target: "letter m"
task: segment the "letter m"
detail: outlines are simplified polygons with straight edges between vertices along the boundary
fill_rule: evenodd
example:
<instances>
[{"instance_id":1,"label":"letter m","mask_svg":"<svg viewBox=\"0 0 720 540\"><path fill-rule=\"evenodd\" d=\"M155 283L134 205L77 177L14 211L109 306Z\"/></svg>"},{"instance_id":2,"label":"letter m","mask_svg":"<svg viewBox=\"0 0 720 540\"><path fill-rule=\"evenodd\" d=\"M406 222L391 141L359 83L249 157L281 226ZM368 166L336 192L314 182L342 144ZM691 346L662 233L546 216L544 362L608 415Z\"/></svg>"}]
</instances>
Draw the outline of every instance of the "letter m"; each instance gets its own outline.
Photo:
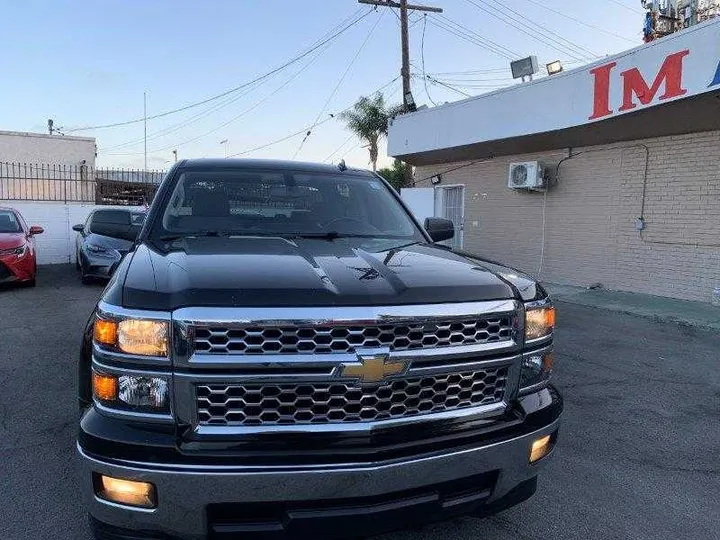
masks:
<instances>
[{"instance_id":1,"label":"letter m","mask_svg":"<svg viewBox=\"0 0 720 540\"><path fill-rule=\"evenodd\" d=\"M664 100L684 95L688 91L682 87L683 59L691 53L688 49L668 56L664 61L650 88L638 69L634 68L621 73L623 80L623 104L618 111L625 111L635 109L637 105L634 100L634 95L644 105L650 104L654 99L663 83L666 89L659 99Z\"/></svg>"}]
</instances>

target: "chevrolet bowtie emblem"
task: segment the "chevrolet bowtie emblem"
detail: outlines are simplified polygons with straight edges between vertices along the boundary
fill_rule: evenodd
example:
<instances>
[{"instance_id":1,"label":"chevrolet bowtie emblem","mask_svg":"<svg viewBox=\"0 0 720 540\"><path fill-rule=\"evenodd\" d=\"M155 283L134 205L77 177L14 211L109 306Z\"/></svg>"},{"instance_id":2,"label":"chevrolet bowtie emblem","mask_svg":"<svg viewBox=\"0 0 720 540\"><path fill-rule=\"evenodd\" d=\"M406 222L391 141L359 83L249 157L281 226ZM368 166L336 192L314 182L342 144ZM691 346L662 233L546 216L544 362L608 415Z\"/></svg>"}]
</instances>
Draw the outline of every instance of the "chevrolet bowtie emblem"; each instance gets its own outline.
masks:
<instances>
[{"instance_id":1,"label":"chevrolet bowtie emblem","mask_svg":"<svg viewBox=\"0 0 720 540\"><path fill-rule=\"evenodd\" d=\"M388 354L377 354L375 355L358 355L359 361L351 363L345 363L341 365L341 376L345 378L358 379L362 385L377 383L383 381L387 378L404 373L407 367L407 362L403 361L389 361Z\"/></svg>"}]
</instances>

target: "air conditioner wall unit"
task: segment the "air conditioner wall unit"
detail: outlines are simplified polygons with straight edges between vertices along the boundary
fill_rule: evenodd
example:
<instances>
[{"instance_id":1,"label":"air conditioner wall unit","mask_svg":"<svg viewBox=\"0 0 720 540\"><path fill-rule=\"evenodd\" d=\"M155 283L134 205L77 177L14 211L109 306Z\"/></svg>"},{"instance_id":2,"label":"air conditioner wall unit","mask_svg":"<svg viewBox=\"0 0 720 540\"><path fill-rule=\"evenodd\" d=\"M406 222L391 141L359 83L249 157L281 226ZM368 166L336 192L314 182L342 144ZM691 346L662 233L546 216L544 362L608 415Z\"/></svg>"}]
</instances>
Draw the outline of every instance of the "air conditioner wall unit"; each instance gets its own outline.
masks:
<instances>
[{"instance_id":1,"label":"air conditioner wall unit","mask_svg":"<svg viewBox=\"0 0 720 540\"><path fill-rule=\"evenodd\" d=\"M546 187L546 182L545 167L539 162L535 161L533 162L527 162L511 163L509 169L508 188L518 190L544 190Z\"/></svg>"}]
</instances>

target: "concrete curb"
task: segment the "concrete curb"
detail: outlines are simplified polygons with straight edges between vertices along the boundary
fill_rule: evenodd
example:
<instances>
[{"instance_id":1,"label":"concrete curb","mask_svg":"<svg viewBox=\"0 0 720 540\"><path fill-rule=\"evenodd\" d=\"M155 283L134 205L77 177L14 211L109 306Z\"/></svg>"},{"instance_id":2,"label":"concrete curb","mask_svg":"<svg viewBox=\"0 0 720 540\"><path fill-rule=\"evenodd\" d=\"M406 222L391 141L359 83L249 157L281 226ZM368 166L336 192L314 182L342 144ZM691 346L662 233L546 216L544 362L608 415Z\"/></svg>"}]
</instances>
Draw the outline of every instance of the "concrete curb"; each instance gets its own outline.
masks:
<instances>
[{"instance_id":1,"label":"concrete curb","mask_svg":"<svg viewBox=\"0 0 720 540\"><path fill-rule=\"evenodd\" d=\"M580 287L545 283L543 284L551 295L557 301L593 307L600 309L638 316L660 322L668 322L688 326L713 329L720 331L720 308L707 303L688 301L635 293L622 292L599 289L588 289Z\"/></svg>"}]
</instances>

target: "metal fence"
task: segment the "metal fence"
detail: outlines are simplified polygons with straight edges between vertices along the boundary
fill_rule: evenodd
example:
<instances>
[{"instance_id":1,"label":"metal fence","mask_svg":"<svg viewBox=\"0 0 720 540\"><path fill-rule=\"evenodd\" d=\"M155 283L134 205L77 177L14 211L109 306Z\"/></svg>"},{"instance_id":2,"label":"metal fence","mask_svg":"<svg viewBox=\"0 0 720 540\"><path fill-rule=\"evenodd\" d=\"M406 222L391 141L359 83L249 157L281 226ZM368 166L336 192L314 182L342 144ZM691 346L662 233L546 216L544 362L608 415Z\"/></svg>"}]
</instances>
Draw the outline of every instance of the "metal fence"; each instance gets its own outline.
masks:
<instances>
[{"instance_id":1,"label":"metal fence","mask_svg":"<svg viewBox=\"0 0 720 540\"><path fill-rule=\"evenodd\" d=\"M165 174L165 171L152 171L117 169L98 169L82 165L73 166L65 165L0 162L0 200L50 201L63 202L82 202L103 205L138 205L149 204Z\"/></svg>"}]
</instances>

